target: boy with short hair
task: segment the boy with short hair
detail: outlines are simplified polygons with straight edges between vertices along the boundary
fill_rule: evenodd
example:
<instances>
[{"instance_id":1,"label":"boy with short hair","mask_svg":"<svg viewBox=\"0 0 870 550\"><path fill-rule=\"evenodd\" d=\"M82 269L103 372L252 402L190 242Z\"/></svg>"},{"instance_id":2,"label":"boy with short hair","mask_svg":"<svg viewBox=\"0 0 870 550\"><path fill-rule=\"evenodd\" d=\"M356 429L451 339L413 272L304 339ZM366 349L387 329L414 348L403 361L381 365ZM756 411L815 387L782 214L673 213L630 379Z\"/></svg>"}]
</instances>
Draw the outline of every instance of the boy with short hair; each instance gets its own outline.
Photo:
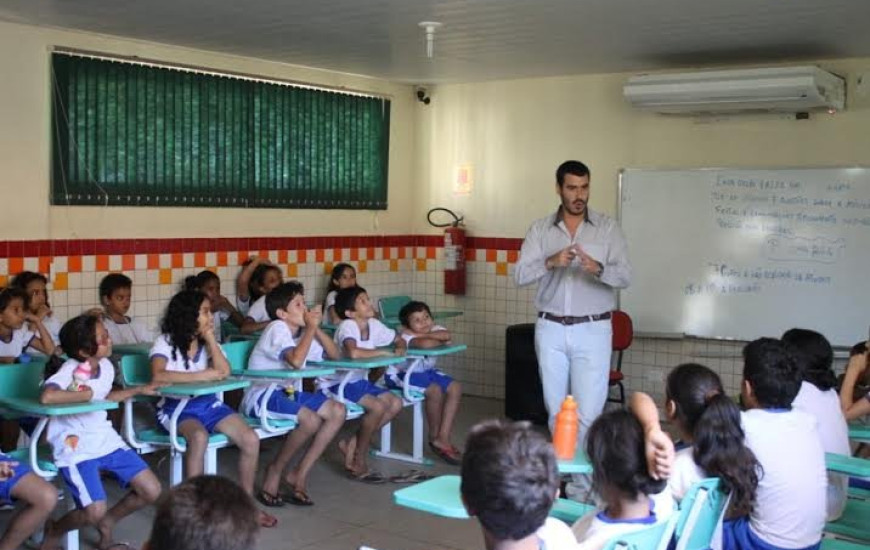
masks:
<instances>
[{"instance_id":1,"label":"boy with short hair","mask_svg":"<svg viewBox=\"0 0 870 550\"><path fill-rule=\"evenodd\" d=\"M110 273L101 280L99 287L99 295L101 304L104 308L103 321L105 327L115 345L121 345L141 343L151 343L156 339L153 332L146 328L144 324L131 318L127 314L131 306L132 288L132 280L124 274L118 273Z\"/></svg>"},{"instance_id":2,"label":"boy with short hair","mask_svg":"<svg viewBox=\"0 0 870 550\"><path fill-rule=\"evenodd\" d=\"M743 349L744 363L742 389L743 404L749 409L741 414L747 447L754 453L762 468L753 509L748 517L726 522L723 531L724 547L742 550L752 549L775 550L811 550L819 547L826 516L827 479L824 451L817 430L816 420L809 414L792 408L792 404L800 389L802 380L798 365L786 346L779 339L761 338L750 343Z\"/></svg>"},{"instance_id":3,"label":"boy with short hair","mask_svg":"<svg viewBox=\"0 0 870 550\"><path fill-rule=\"evenodd\" d=\"M307 492L307 481L311 468L340 429L346 418L345 405L331 399L320 391L312 393L303 391L302 378L279 385L265 400L272 383L256 383L246 389L241 408L248 416L259 418L264 408L268 418L294 420L298 425L285 438L280 450L267 467L261 490L257 497L264 505L274 507L281 506L286 502L297 505L308 506L313 504ZM248 361L248 370L303 369L308 361L320 361L325 358L338 359L340 354L335 342L320 329L322 317L320 305L309 311L305 302L303 285L296 280L278 285L265 296L265 304L271 320L256 344ZM298 464L292 469L285 472L291 459L311 441ZM290 491L282 494L279 489L285 484Z\"/></svg>"},{"instance_id":4,"label":"boy with short hair","mask_svg":"<svg viewBox=\"0 0 870 550\"><path fill-rule=\"evenodd\" d=\"M453 378L436 368L436 359L432 357L413 359L402 365L388 366L385 382L389 389L403 389L407 369L413 360L422 361L420 365L411 372L409 380L410 388L425 394L425 406L430 438L429 445L433 452L449 464L460 465L461 453L450 441L452 428L462 394L461 386ZM427 349L450 344L451 334L445 327L435 324L428 305L420 301L411 301L403 306L399 313L399 319L402 325L401 336L409 347Z\"/></svg>"},{"instance_id":5,"label":"boy with short hair","mask_svg":"<svg viewBox=\"0 0 870 550\"><path fill-rule=\"evenodd\" d=\"M534 431L528 422L513 423L493 420L483 422L473 427L466 441L461 471L461 497L469 515L477 518L483 532L486 550L493 550L507 544L516 550L557 550L577 548L578 544L570 528L558 520L548 517L559 489L559 475L553 447L544 436Z\"/></svg>"},{"instance_id":6,"label":"boy with short hair","mask_svg":"<svg viewBox=\"0 0 870 550\"><path fill-rule=\"evenodd\" d=\"M382 474L369 471L366 462L369 446L374 432L390 422L402 409L402 400L386 389L375 385L366 376L366 370L354 370L344 389L344 398L365 408L359 430L355 436L339 442L339 447L345 457L345 468L351 478L368 483L382 483L386 480ZM335 310L342 320L335 332L334 339L340 350L349 358L368 358L393 355L393 352L376 348L395 344L395 355L404 355L406 348L405 341L392 330L375 318L374 308L366 292L362 287L357 286L339 290L336 296ZM343 373L318 378L318 388L337 398ZM381 375L376 373L371 379L376 379Z\"/></svg>"},{"instance_id":7,"label":"boy with short hair","mask_svg":"<svg viewBox=\"0 0 870 550\"><path fill-rule=\"evenodd\" d=\"M149 541L143 546L143 550L255 550L258 531L258 511L250 496L239 486L231 480L220 476L204 475L188 479L170 490L166 498L158 505Z\"/></svg>"}]
</instances>

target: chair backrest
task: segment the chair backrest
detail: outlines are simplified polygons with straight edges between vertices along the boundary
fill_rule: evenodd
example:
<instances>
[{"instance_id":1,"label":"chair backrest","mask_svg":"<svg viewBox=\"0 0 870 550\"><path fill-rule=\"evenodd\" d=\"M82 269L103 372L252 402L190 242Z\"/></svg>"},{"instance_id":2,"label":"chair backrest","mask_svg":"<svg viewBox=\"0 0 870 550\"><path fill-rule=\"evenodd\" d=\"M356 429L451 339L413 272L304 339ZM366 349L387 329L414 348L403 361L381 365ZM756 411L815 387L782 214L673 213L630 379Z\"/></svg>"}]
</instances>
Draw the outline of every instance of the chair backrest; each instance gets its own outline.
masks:
<instances>
[{"instance_id":1,"label":"chair backrest","mask_svg":"<svg viewBox=\"0 0 870 550\"><path fill-rule=\"evenodd\" d=\"M28 363L0 365L0 397L31 398L38 398L42 390L42 384L44 376L45 361L34 360Z\"/></svg>"},{"instance_id":2,"label":"chair backrest","mask_svg":"<svg viewBox=\"0 0 870 550\"><path fill-rule=\"evenodd\" d=\"M232 374L238 374L246 370L247 366L248 360L257 342L256 340L240 340L223 344L222 347L227 357L231 370Z\"/></svg>"},{"instance_id":3,"label":"chair backrest","mask_svg":"<svg viewBox=\"0 0 870 550\"><path fill-rule=\"evenodd\" d=\"M629 315L621 310L616 310L611 313L612 333L612 349L615 351L621 351L627 349L631 344L633 340L633 324Z\"/></svg>"},{"instance_id":4,"label":"chair backrest","mask_svg":"<svg viewBox=\"0 0 870 550\"><path fill-rule=\"evenodd\" d=\"M717 478L709 478L700 481L691 487L681 502L675 533L677 540L676 550L702 550L710 548L715 532L727 508L730 497L721 491L721 481Z\"/></svg>"},{"instance_id":5,"label":"chair backrest","mask_svg":"<svg viewBox=\"0 0 870 550\"><path fill-rule=\"evenodd\" d=\"M120 370L123 386L129 386L143 385L150 383L152 376L150 356L146 355L135 354L133 355L125 355L121 357L120 364Z\"/></svg>"},{"instance_id":6,"label":"chair backrest","mask_svg":"<svg viewBox=\"0 0 870 550\"><path fill-rule=\"evenodd\" d=\"M610 540L601 550L666 550L668 547L672 538L677 520L677 514L673 514L668 521L663 521L655 524L647 528L618 535Z\"/></svg>"},{"instance_id":7,"label":"chair backrest","mask_svg":"<svg viewBox=\"0 0 870 550\"><path fill-rule=\"evenodd\" d=\"M382 318L397 318L402 307L411 301L411 297L404 295L397 295L393 296L387 296L379 299L379 310Z\"/></svg>"}]
</instances>

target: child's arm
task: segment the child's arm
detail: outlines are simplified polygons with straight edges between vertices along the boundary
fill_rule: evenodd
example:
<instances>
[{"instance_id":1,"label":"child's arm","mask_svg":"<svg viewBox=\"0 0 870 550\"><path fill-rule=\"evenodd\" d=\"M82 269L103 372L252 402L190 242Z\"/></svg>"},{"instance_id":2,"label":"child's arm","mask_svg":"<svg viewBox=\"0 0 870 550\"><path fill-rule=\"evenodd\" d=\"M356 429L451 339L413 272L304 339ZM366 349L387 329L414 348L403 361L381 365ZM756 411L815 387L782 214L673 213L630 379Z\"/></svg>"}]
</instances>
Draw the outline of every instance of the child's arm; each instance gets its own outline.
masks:
<instances>
[{"instance_id":1,"label":"child's arm","mask_svg":"<svg viewBox=\"0 0 870 550\"><path fill-rule=\"evenodd\" d=\"M436 330L428 333L415 333L407 329L403 329L404 334L411 334L415 337L408 343L408 347L413 348L425 349L437 347L449 344L451 341L451 335L449 331L445 329Z\"/></svg>"},{"instance_id":2,"label":"child's arm","mask_svg":"<svg viewBox=\"0 0 870 550\"><path fill-rule=\"evenodd\" d=\"M0 357L0 364L14 364L17 358L15 357Z\"/></svg>"},{"instance_id":3,"label":"child's arm","mask_svg":"<svg viewBox=\"0 0 870 550\"><path fill-rule=\"evenodd\" d=\"M348 338L343 341L342 345L346 356L352 359L367 358L390 356L394 354L388 350L368 349L362 349L357 346L357 342L352 338Z\"/></svg>"},{"instance_id":4,"label":"child's arm","mask_svg":"<svg viewBox=\"0 0 870 550\"><path fill-rule=\"evenodd\" d=\"M649 473L654 479L667 479L670 475L670 471L674 461L675 453L674 446L669 436L662 431L659 421L658 409L650 396L641 392L635 392L631 397L629 407L631 411L639 420L643 428L645 436L645 451Z\"/></svg>"},{"instance_id":5,"label":"child's arm","mask_svg":"<svg viewBox=\"0 0 870 550\"><path fill-rule=\"evenodd\" d=\"M30 323L31 328L36 328L38 334L30 343L29 345L48 356L53 355L55 349L55 345L51 336L40 318L32 313L26 313L24 319Z\"/></svg>"},{"instance_id":6,"label":"child's arm","mask_svg":"<svg viewBox=\"0 0 870 550\"><path fill-rule=\"evenodd\" d=\"M246 335L251 334L258 331L264 330L268 326L271 321L257 322L251 317L245 317L240 327L240 332Z\"/></svg>"},{"instance_id":7,"label":"child's arm","mask_svg":"<svg viewBox=\"0 0 870 550\"><path fill-rule=\"evenodd\" d=\"M840 391L840 401L842 410L847 421L855 419L870 413L870 400L866 399L860 399L856 402L854 399L854 389L857 381L865 371L868 365L868 353L866 350L864 353L856 354L850 357Z\"/></svg>"},{"instance_id":8,"label":"child's arm","mask_svg":"<svg viewBox=\"0 0 870 550\"><path fill-rule=\"evenodd\" d=\"M328 307L326 311L327 317L331 325L338 325L341 321L341 320L336 311L334 305Z\"/></svg>"},{"instance_id":9,"label":"child's arm","mask_svg":"<svg viewBox=\"0 0 870 550\"><path fill-rule=\"evenodd\" d=\"M227 298L222 295L218 295L215 299L213 305L214 309L226 312L229 316L229 320L238 327L242 325L245 319L229 301Z\"/></svg>"},{"instance_id":10,"label":"child's arm","mask_svg":"<svg viewBox=\"0 0 870 550\"><path fill-rule=\"evenodd\" d=\"M337 360L341 358L341 352L331 337L318 327L316 337L320 343L324 350L324 354L328 359Z\"/></svg>"},{"instance_id":11,"label":"child's arm","mask_svg":"<svg viewBox=\"0 0 870 550\"><path fill-rule=\"evenodd\" d=\"M88 402L92 400L93 396L93 392L91 388L85 385L81 391L71 391L65 390L53 385L48 385L43 390L40 396L40 403L44 405L59 404L67 404Z\"/></svg>"},{"instance_id":12,"label":"child's arm","mask_svg":"<svg viewBox=\"0 0 870 550\"><path fill-rule=\"evenodd\" d=\"M265 258L261 258L256 256L249 257L249 262L241 271L237 280L237 297L243 301L249 299L249 287L250 279L253 273L258 266L265 263L270 263Z\"/></svg>"},{"instance_id":13,"label":"child's arm","mask_svg":"<svg viewBox=\"0 0 870 550\"><path fill-rule=\"evenodd\" d=\"M293 348L286 351L283 358L293 369L301 369L305 364L312 342L317 334L322 317L321 309L317 307L305 312L303 317L305 325L301 339Z\"/></svg>"},{"instance_id":14,"label":"child's arm","mask_svg":"<svg viewBox=\"0 0 870 550\"><path fill-rule=\"evenodd\" d=\"M157 395L159 386L153 383L145 385L121 389L114 389L106 396L106 400L118 402L122 402L138 395L145 395L152 396Z\"/></svg>"}]
</instances>

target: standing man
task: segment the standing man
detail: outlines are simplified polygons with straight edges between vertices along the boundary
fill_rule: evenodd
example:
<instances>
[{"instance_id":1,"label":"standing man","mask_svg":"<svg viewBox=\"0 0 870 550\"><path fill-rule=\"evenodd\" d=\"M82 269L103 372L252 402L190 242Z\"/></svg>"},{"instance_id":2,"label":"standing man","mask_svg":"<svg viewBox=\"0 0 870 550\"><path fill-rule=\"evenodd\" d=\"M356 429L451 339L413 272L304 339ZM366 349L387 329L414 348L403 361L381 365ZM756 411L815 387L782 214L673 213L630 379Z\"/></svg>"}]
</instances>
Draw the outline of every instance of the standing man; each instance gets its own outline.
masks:
<instances>
[{"instance_id":1,"label":"standing man","mask_svg":"<svg viewBox=\"0 0 870 550\"><path fill-rule=\"evenodd\" d=\"M581 446L591 424L602 411L607 398L612 344L611 312L616 306L615 289L629 287L631 272L625 239L620 228L612 218L588 209L590 189L590 170L580 161L566 161L558 167L556 174L556 191L562 203L556 212L533 223L524 240L514 276L518 286L538 283L535 304L538 314L535 333L535 345L551 432L562 402L570 391L579 404Z\"/></svg>"}]
</instances>

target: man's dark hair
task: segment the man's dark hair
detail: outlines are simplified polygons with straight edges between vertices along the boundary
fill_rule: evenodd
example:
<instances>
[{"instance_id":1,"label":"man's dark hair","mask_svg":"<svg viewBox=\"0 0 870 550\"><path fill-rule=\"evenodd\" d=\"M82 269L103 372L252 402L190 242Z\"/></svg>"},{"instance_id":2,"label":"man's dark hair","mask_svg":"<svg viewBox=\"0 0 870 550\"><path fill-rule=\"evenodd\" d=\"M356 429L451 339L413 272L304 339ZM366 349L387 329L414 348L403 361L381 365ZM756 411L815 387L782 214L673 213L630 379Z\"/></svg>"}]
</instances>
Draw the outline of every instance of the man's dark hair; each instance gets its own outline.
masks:
<instances>
[{"instance_id":1,"label":"man's dark hair","mask_svg":"<svg viewBox=\"0 0 870 550\"><path fill-rule=\"evenodd\" d=\"M289 303L298 295L304 294L304 288L301 282L293 280L279 285L267 294L265 300L265 305L268 316L272 320L277 320L277 310L286 308Z\"/></svg>"},{"instance_id":2,"label":"man's dark hair","mask_svg":"<svg viewBox=\"0 0 870 550\"><path fill-rule=\"evenodd\" d=\"M410 301L401 308L399 312L399 319L402 325L409 328L409 318L414 313L426 311L431 317L431 311L428 305L421 301Z\"/></svg>"},{"instance_id":3,"label":"man's dark hair","mask_svg":"<svg viewBox=\"0 0 870 550\"><path fill-rule=\"evenodd\" d=\"M759 405L764 408L773 408L790 409L793 401L799 392L801 381L801 374L794 356L785 344L779 340L771 338L760 338L746 345L743 351L744 363L743 378L751 384L754 395Z\"/></svg>"},{"instance_id":4,"label":"man's dark hair","mask_svg":"<svg viewBox=\"0 0 870 550\"><path fill-rule=\"evenodd\" d=\"M100 298L110 298L115 291L119 289L128 288L132 288L132 279L121 273L110 273L101 280L99 287L99 294Z\"/></svg>"},{"instance_id":5,"label":"man's dark hair","mask_svg":"<svg viewBox=\"0 0 870 550\"><path fill-rule=\"evenodd\" d=\"M461 469L461 493L470 514L477 517L483 528L498 540L520 540L529 536L542 526L552 507L559 485L559 476L553 447L544 436L534 431L528 422L485 421L472 428L466 442Z\"/></svg>"},{"instance_id":6,"label":"man's dark hair","mask_svg":"<svg viewBox=\"0 0 870 550\"><path fill-rule=\"evenodd\" d=\"M347 319L346 311L355 311L355 303L358 297L367 291L363 287L357 286L338 290L336 294L335 301L334 310L340 319Z\"/></svg>"},{"instance_id":7,"label":"man's dark hair","mask_svg":"<svg viewBox=\"0 0 870 550\"><path fill-rule=\"evenodd\" d=\"M234 482L224 477L206 475L188 479L171 490L165 498L158 504L148 546L150 550L251 550L255 549L258 530L258 511L250 496Z\"/></svg>"},{"instance_id":8,"label":"man's dark hair","mask_svg":"<svg viewBox=\"0 0 870 550\"><path fill-rule=\"evenodd\" d=\"M835 388L837 384L836 376L832 368L834 355L832 347L828 340L820 333L806 329L794 328L785 332L782 337L782 341L791 348L801 374L802 379L812 384L822 391L826 391Z\"/></svg>"},{"instance_id":9,"label":"man's dark hair","mask_svg":"<svg viewBox=\"0 0 870 550\"><path fill-rule=\"evenodd\" d=\"M564 161L557 169L556 174L556 181L560 187L564 184L564 179L567 174L570 174L578 177L589 176L591 179L591 173L588 167L582 162L574 160Z\"/></svg>"}]
</instances>

